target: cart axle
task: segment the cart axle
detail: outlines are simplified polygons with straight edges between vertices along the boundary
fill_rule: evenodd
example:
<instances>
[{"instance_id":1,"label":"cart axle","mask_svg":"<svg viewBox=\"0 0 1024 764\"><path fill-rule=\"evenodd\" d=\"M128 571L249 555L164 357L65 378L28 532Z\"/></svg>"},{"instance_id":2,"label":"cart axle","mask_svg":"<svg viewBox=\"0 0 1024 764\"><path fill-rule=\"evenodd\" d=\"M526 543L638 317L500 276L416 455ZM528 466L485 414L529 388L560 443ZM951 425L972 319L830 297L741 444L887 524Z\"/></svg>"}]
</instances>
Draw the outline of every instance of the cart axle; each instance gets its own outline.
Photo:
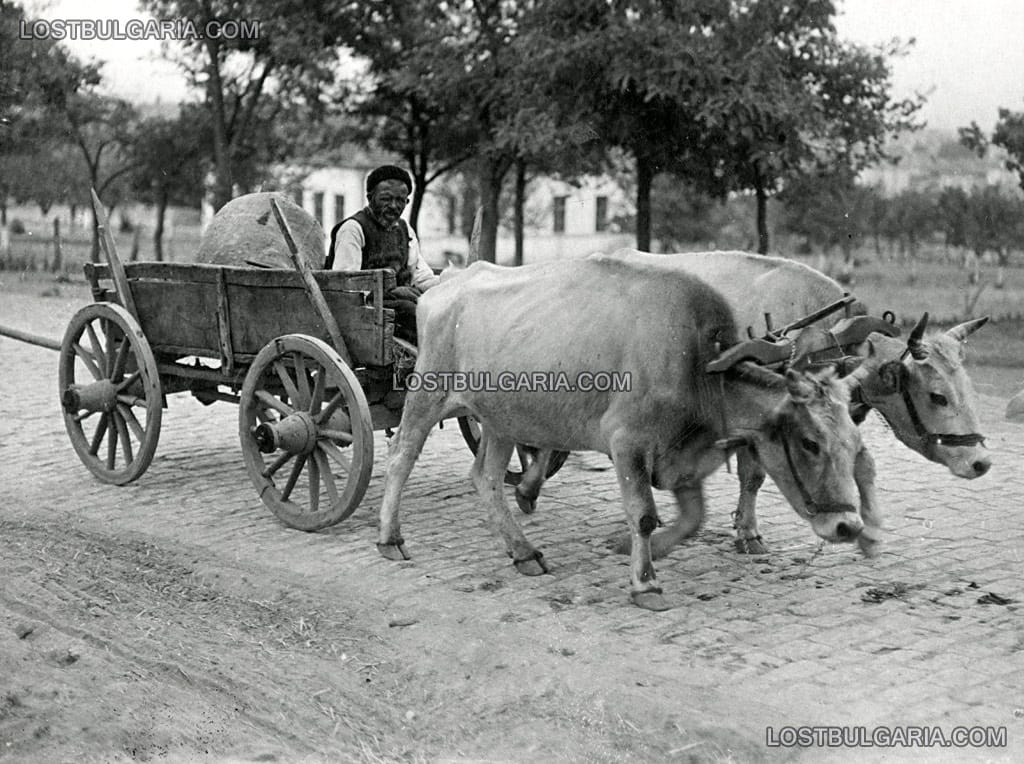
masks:
<instances>
[{"instance_id":1,"label":"cart axle","mask_svg":"<svg viewBox=\"0 0 1024 764\"><path fill-rule=\"evenodd\" d=\"M90 412L103 411L109 412L115 408L117 403L117 388L110 380L104 379L85 385L70 384L63 392L61 396L61 402L65 411L72 414L77 413L83 409Z\"/></svg>"},{"instance_id":2,"label":"cart axle","mask_svg":"<svg viewBox=\"0 0 1024 764\"><path fill-rule=\"evenodd\" d=\"M278 450L283 450L292 454L309 454L314 450L317 438L317 427L309 413L302 411L290 414L280 421L271 423L263 422L251 431L261 453L272 453Z\"/></svg>"}]
</instances>

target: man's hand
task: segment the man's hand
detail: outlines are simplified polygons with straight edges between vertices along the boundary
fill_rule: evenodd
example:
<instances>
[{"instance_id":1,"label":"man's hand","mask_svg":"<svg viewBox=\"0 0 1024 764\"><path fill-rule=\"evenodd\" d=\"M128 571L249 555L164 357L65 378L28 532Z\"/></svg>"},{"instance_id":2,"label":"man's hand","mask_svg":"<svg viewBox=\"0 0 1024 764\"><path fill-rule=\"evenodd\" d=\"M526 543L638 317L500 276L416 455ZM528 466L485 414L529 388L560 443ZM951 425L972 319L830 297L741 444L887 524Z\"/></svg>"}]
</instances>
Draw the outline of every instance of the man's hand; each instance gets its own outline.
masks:
<instances>
[{"instance_id":1,"label":"man's hand","mask_svg":"<svg viewBox=\"0 0 1024 764\"><path fill-rule=\"evenodd\" d=\"M402 299L417 302L419 296L423 293L420 289L414 286L397 286L388 292L387 297L390 299Z\"/></svg>"}]
</instances>

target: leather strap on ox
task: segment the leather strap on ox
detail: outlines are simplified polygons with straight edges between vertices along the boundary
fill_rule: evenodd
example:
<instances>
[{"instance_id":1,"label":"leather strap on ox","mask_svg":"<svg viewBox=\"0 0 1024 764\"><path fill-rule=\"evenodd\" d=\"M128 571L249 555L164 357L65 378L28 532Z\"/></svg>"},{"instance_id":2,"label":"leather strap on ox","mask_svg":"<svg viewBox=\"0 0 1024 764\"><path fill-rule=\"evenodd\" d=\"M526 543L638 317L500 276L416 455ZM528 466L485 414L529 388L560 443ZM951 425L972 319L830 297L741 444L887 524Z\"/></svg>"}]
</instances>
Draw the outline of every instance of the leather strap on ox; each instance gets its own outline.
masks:
<instances>
[{"instance_id":1,"label":"leather strap on ox","mask_svg":"<svg viewBox=\"0 0 1024 764\"><path fill-rule=\"evenodd\" d=\"M908 415L918 437L922 439L930 448L935 445L940 445L950 447L967 447L985 444L985 437L978 433L957 434L953 433L930 433L923 423L911 396L907 385L901 383L900 388L901 397L907 409ZM903 361L910 352L908 348L899 359Z\"/></svg>"},{"instance_id":2,"label":"leather strap on ox","mask_svg":"<svg viewBox=\"0 0 1024 764\"><path fill-rule=\"evenodd\" d=\"M821 503L814 501L802 480L793 460L788 440L784 434L780 434L788 467L809 515L813 517L819 514L850 512L857 511L852 505L839 503Z\"/></svg>"}]
</instances>

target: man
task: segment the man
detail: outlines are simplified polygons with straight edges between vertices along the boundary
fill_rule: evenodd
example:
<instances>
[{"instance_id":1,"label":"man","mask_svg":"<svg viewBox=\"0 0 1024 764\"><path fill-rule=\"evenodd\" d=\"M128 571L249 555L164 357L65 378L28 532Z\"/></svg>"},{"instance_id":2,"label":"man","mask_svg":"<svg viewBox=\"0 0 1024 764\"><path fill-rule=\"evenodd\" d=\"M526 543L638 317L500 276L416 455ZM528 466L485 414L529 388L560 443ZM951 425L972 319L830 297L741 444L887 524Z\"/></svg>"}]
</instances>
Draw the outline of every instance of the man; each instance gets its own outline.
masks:
<instances>
[{"instance_id":1,"label":"man","mask_svg":"<svg viewBox=\"0 0 1024 764\"><path fill-rule=\"evenodd\" d=\"M393 165L385 165L372 170L366 181L368 205L332 228L330 249L324 269L355 270L390 268L396 273L397 286L385 295L384 307L396 310L396 336L417 344L415 314L418 296L440 281L421 255L418 240L414 232L400 216L406 205L412 188L411 178L405 170Z\"/></svg>"}]
</instances>

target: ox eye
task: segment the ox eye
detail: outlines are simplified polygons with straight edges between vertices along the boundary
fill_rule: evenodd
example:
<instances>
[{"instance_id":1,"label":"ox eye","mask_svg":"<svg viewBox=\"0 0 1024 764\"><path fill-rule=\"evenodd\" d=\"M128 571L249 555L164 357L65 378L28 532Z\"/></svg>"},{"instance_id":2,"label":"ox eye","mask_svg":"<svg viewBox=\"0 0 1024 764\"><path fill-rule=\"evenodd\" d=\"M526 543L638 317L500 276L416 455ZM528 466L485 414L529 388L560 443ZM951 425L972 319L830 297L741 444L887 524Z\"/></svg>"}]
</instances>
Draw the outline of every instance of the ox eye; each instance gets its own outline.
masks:
<instances>
[{"instance_id":1,"label":"ox eye","mask_svg":"<svg viewBox=\"0 0 1024 764\"><path fill-rule=\"evenodd\" d=\"M807 438L801 438L801 447L813 455L819 455L820 449L817 443Z\"/></svg>"},{"instance_id":2,"label":"ox eye","mask_svg":"<svg viewBox=\"0 0 1024 764\"><path fill-rule=\"evenodd\" d=\"M947 398L941 394L935 393L930 393L930 399L932 404L941 407L948 406L949 402Z\"/></svg>"}]
</instances>

